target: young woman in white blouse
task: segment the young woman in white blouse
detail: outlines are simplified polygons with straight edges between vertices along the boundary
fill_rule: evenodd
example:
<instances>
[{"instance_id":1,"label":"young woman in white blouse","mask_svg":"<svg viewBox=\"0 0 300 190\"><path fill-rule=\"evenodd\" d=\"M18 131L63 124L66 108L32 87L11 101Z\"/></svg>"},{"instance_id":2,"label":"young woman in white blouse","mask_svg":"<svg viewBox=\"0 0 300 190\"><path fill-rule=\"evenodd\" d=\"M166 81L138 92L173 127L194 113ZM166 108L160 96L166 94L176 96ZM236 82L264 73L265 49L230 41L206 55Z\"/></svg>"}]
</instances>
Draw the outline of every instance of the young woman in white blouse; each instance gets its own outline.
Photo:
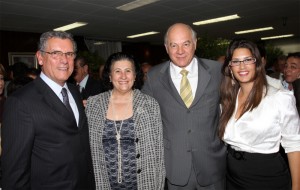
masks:
<instances>
[{"instance_id":1,"label":"young woman in white blouse","mask_svg":"<svg viewBox=\"0 0 300 190\"><path fill-rule=\"evenodd\" d=\"M292 93L284 90L277 89L267 84L265 72L257 46L252 42L245 40L233 40L229 46L226 53L226 59L222 71L224 75L224 79L221 86L221 98L222 111L220 123L220 136L225 141L228 146L227 165L227 189L232 190L238 190L242 189L247 190L259 189L264 190L291 189L296 190L300 190L300 122L295 103L295 99ZM288 155L289 167L279 153L280 142Z\"/></svg>"}]
</instances>

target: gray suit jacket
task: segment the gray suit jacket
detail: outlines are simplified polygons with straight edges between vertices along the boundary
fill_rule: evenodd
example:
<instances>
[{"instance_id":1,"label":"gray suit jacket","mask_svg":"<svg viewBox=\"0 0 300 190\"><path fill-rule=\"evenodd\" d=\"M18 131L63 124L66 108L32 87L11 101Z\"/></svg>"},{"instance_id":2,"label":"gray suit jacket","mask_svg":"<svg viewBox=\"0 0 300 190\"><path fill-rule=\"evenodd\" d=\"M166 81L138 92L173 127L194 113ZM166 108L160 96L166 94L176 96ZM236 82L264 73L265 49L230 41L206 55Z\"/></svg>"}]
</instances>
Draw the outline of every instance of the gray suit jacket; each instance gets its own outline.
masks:
<instances>
[{"instance_id":1,"label":"gray suit jacket","mask_svg":"<svg viewBox=\"0 0 300 190\"><path fill-rule=\"evenodd\" d=\"M162 125L160 111L158 103L151 97L142 93L138 90L134 90L133 109L134 114L133 117L135 127L136 149L137 178L138 188L140 190L164 190L165 169L164 165ZM89 98L87 103L86 112L88 120L91 150L97 190L111 190L107 168L106 167L105 155L102 142L103 130L107 112L111 90Z\"/></svg>"},{"instance_id":2,"label":"gray suit jacket","mask_svg":"<svg viewBox=\"0 0 300 190\"><path fill-rule=\"evenodd\" d=\"M163 123L163 127L165 154L165 159L167 178L172 184L179 185L183 185L187 184L192 167L195 170L197 179L199 184L205 186L212 184L225 177L226 157L226 149L224 145L217 135L218 129L218 124L220 112L219 105L219 87L222 79L221 68L221 64L214 61L203 59L198 59L198 85L195 97L191 106L189 109L186 107L172 81L170 74L170 61L163 63L152 68L147 77L148 77L142 90L147 94L153 97L158 101L160 105Z\"/></svg>"}]
</instances>

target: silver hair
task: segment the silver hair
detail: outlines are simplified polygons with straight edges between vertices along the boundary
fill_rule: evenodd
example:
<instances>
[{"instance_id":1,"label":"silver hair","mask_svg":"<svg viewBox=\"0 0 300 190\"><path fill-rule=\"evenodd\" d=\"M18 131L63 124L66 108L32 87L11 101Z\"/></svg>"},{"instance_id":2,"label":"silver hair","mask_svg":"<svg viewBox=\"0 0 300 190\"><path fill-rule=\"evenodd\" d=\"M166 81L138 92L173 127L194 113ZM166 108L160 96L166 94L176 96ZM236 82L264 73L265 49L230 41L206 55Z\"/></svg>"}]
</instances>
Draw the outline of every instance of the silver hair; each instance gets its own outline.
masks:
<instances>
[{"instance_id":1,"label":"silver hair","mask_svg":"<svg viewBox=\"0 0 300 190\"><path fill-rule=\"evenodd\" d=\"M164 39L164 45L167 45L168 41L168 38L169 32L173 27L173 26L177 24L173 24L174 25L170 26L165 34ZM187 26L189 30L190 30L192 35L192 38L195 42L197 39L197 34L189 25L183 24L183 25ZM178 24L180 23L176 23Z\"/></svg>"},{"instance_id":2,"label":"silver hair","mask_svg":"<svg viewBox=\"0 0 300 190\"><path fill-rule=\"evenodd\" d=\"M75 40L73 38L72 34L66 32L60 31L50 31L43 33L40 38L39 44L38 46L39 50L45 51L45 49L47 45L48 40L52 38L68 39L71 40L71 41L73 45L73 51L76 52L77 50L77 46Z\"/></svg>"}]
</instances>

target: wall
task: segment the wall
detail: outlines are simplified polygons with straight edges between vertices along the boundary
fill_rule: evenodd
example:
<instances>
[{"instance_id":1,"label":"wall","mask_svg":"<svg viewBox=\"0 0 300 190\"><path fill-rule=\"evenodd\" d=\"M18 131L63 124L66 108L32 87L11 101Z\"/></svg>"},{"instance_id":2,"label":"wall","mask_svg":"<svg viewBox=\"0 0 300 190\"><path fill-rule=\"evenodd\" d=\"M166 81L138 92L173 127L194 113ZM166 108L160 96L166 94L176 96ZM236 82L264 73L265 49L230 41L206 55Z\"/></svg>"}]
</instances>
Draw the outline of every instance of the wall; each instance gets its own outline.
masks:
<instances>
[{"instance_id":1,"label":"wall","mask_svg":"<svg viewBox=\"0 0 300 190\"><path fill-rule=\"evenodd\" d=\"M289 53L296 52L300 52L300 38L280 38L282 39L275 40L271 40L267 42L275 46L276 47L280 48L284 53L286 56Z\"/></svg>"}]
</instances>

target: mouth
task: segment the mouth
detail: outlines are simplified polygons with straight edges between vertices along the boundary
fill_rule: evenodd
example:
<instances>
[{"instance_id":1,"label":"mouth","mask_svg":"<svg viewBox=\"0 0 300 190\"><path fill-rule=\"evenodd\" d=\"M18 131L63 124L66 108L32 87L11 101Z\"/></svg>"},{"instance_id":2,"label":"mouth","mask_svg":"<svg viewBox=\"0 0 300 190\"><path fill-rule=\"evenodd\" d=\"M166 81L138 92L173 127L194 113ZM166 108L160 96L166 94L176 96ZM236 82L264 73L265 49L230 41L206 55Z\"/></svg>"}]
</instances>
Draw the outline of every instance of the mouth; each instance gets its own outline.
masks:
<instances>
[{"instance_id":1,"label":"mouth","mask_svg":"<svg viewBox=\"0 0 300 190\"><path fill-rule=\"evenodd\" d=\"M237 73L241 76L247 76L249 72L247 71L241 71L243 72L239 72Z\"/></svg>"},{"instance_id":2,"label":"mouth","mask_svg":"<svg viewBox=\"0 0 300 190\"><path fill-rule=\"evenodd\" d=\"M63 71L67 71L68 69L69 68L61 67L59 68L58 69L58 70Z\"/></svg>"}]
</instances>

